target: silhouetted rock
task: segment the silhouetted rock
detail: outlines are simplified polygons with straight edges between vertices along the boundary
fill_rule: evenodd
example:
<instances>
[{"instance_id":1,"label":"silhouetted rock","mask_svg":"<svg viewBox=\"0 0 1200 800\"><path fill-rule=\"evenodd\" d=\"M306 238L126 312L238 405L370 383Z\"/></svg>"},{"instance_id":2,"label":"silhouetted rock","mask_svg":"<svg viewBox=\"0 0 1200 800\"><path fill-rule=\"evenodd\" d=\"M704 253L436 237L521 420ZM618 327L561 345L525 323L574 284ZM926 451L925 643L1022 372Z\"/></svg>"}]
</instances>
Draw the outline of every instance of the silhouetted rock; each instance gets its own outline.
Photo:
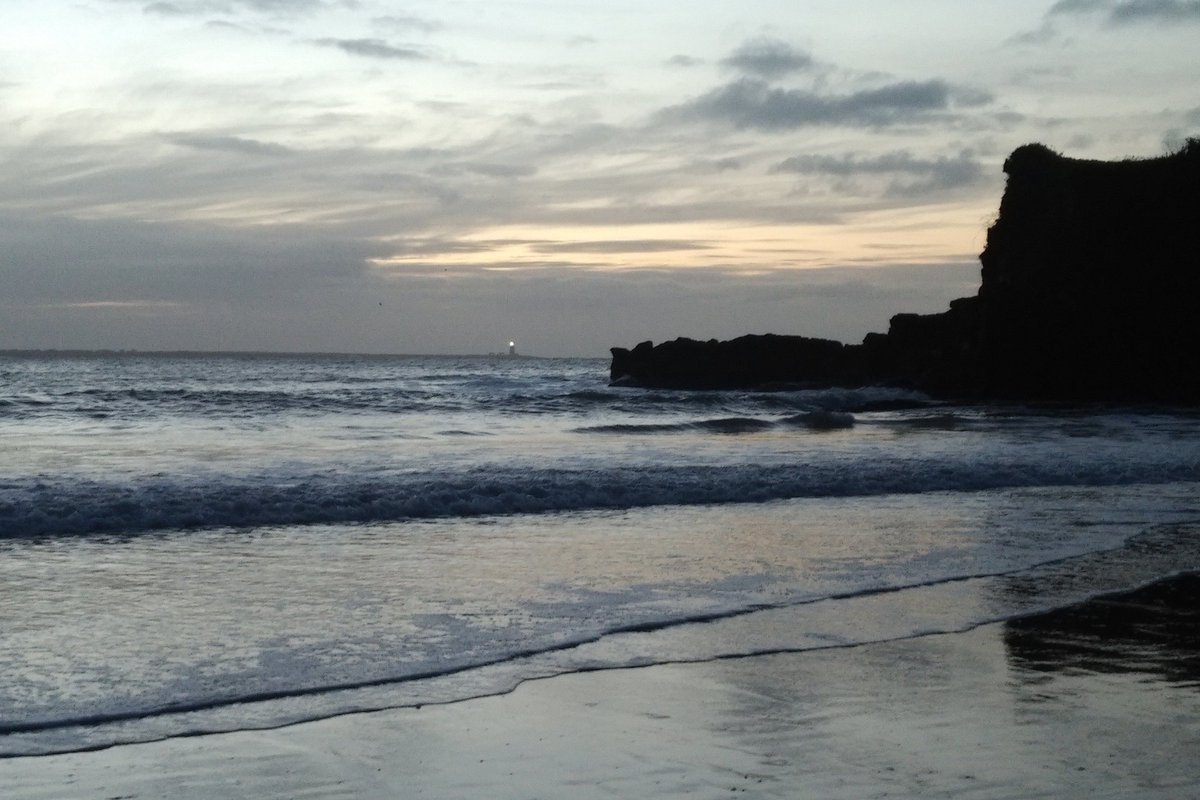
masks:
<instances>
[{"instance_id":1,"label":"silhouetted rock","mask_svg":"<svg viewBox=\"0 0 1200 800\"><path fill-rule=\"evenodd\" d=\"M613 383L678 388L758 387L781 383L819 385L889 384L920 389L936 396L1009 399L1200 401L1200 337L1195 329L1195 304L1200 293L1200 140L1192 139L1179 152L1156 159L1103 162L1064 158L1038 143L1019 147L1003 165L1008 178L997 221L989 229L982 262L982 284L977 296L953 301L948 311L933 315L897 314L886 334L870 333L859 346L797 336L747 336L727 342L680 339L655 346L645 341L632 350L613 348Z\"/></svg>"},{"instance_id":2,"label":"silhouetted rock","mask_svg":"<svg viewBox=\"0 0 1200 800\"><path fill-rule=\"evenodd\" d=\"M730 341L678 339L655 346L650 342L642 342L632 349L613 348L612 374L613 383L668 388L698 388L713 389L746 387L767 388L774 384L805 383L828 384L850 379L848 372L855 360L847 353L855 348L831 340L768 334L743 336Z\"/></svg>"},{"instance_id":3,"label":"silhouetted rock","mask_svg":"<svg viewBox=\"0 0 1200 800\"><path fill-rule=\"evenodd\" d=\"M989 396L1120 399L1200 400L1197 366L1200 362L1200 340L1195 329L1197 291L1200 287L1200 140L1190 140L1183 150L1170 156L1142 161L1104 162L1066 159L1037 144L1018 148L1005 163L1008 180L997 221L988 231L979 296L978 360L983 368L979 390Z\"/></svg>"}]
</instances>

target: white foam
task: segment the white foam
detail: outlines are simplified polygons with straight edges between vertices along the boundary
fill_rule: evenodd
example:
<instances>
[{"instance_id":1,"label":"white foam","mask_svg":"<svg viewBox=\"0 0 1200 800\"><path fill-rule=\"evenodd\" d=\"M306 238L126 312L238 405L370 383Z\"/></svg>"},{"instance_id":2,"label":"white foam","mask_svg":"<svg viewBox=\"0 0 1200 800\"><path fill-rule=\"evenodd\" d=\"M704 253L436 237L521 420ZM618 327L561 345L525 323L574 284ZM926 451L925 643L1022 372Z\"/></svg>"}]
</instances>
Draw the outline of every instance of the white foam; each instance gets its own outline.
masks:
<instances>
[{"instance_id":1,"label":"white foam","mask_svg":"<svg viewBox=\"0 0 1200 800\"><path fill-rule=\"evenodd\" d=\"M1200 479L1194 446L1165 449L1154 443L1140 444L1092 442L1069 450L1057 442L988 450L880 448L818 451L809 462L765 464L685 465L624 463L583 469L492 464L451 472L424 470L397 472L369 464L352 465L345 471L306 473L159 475L114 481L70 475L9 479L0 484L0 538L103 533L126 534L178 528L244 527L339 522L363 522L652 506L753 502L802 497L867 496L942 491L967 491L1026 486L1097 486L1162 483Z\"/></svg>"}]
</instances>

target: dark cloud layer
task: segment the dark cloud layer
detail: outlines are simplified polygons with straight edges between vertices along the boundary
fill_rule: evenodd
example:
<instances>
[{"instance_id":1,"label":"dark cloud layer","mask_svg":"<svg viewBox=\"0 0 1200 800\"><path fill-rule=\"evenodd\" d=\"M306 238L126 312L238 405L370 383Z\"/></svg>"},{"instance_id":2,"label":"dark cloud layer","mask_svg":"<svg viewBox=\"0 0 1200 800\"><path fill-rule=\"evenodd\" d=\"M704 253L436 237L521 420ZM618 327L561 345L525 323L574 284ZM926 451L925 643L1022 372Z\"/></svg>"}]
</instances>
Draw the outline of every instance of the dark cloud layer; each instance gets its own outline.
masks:
<instances>
[{"instance_id":1,"label":"dark cloud layer","mask_svg":"<svg viewBox=\"0 0 1200 800\"><path fill-rule=\"evenodd\" d=\"M537 173L537 167L532 164L515 164L484 162L451 163L440 164L428 171L432 174L439 175L456 175L465 173L498 179L508 179L530 177Z\"/></svg>"},{"instance_id":2,"label":"dark cloud layer","mask_svg":"<svg viewBox=\"0 0 1200 800\"><path fill-rule=\"evenodd\" d=\"M165 135L166 139L176 145L202 150L220 151L252 156L281 156L291 154L291 149L276 143L265 142L253 139L226 135L214 135L180 133Z\"/></svg>"},{"instance_id":3,"label":"dark cloud layer","mask_svg":"<svg viewBox=\"0 0 1200 800\"><path fill-rule=\"evenodd\" d=\"M848 154L842 156L814 155L801 155L788 158L774 167L772 172L811 175L825 175L845 178L859 176L884 176L893 178L887 189L889 195L913 195L968 186L980 181L985 175L983 165L966 151L952 158L942 157L931 159L918 158L907 152L899 151L873 156L859 156Z\"/></svg>"},{"instance_id":4,"label":"dark cloud layer","mask_svg":"<svg viewBox=\"0 0 1200 800\"><path fill-rule=\"evenodd\" d=\"M1007 40L1008 45L1041 46L1059 41L1063 36L1060 23L1065 19L1087 17L1098 18L1111 29L1128 28L1140 24L1176 25L1200 22L1200 0L1059 0L1049 8L1039 28L1014 35Z\"/></svg>"},{"instance_id":5,"label":"dark cloud layer","mask_svg":"<svg viewBox=\"0 0 1200 800\"><path fill-rule=\"evenodd\" d=\"M916 121L953 108L985 105L991 101L991 95L981 91L957 88L941 80L895 82L881 87L844 94L825 94L799 89L774 88L764 81L752 78L742 78L713 90L691 101L667 110L662 114L669 120L726 122L738 127L765 130L784 130L811 126L834 125L874 127Z\"/></svg>"},{"instance_id":6,"label":"dark cloud layer","mask_svg":"<svg viewBox=\"0 0 1200 800\"><path fill-rule=\"evenodd\" d=\"M811 56L780 40L769 38L762 38L747 42L741 46L731 55L720 62L723 66L766 79L774 79L812 68L814 64Z\"/></svg>"},{"instance_id":7,"label":"dark cloud layer","mask_svg":"<svg viewBox=\"0 0 1200 800\"><path fill-rule=\"evenodd\" d=\"M349 0L163 0L142 5L146 14L165 16L181 16L204 15L217 13L226 14L241 10L245 10L282 16L294 15L315 11L323 8L346 5ZM130 0L115 0L126 3ZM142 0L131 0L135 3Z\"/></svg>"},{"instance_id":8,"label":"dark cloud layer","mask_svg":"<svg viewBox=\"0 0 1200 800\"><path fill-rule=\"evenodd\" d=\"M1179 0L1131 0L1117 4L1112 11L1110 17L1115 23L1146 21L1163 21L1167 22L1186 21L1200 22L1200 1L1183 2Z\"/></svg>"},{"instance_id":9,"label":"dark cloud layer","mask_svg":"<svg viewBox=\"0 0 1200 800\"><path fill-rule=\"evenodd\" d=\"M322 38L314 41L319 45L339 49L349 54L368 58L415 61L427 60L429 56L416 49L405 47L398 47L376 38L345 39L329 38Z\"/></svg>"},{"instance_id":10,"label":"dark cloud layer","mask_svg":"<svg viewBox=\"0 0 1200 800\"><path fill-rule=\"evenodd\" d=\"M140 223L128 220L83 220L60 218L0 215L0 243L6 256L0 262L0 280L6 287L6 300L26 303L122 301L151 299L187 303L219 298L250 302L266 296L295 293L307 286L323 286L364 273L368 259L385 253L383 245L349 237L332 236L299 226L278 226L235 229L195 224Z\"/></svg>"},{"instance_id":11,"label":"dark cloud layer","mask_svg":"<svg viewBox=\"0 0 1200 800\"><path fill-rule=\"evenodd\" d=\"M403 32L414 31L427 34L443 30L445 25L439 21L431 19L409 15L390 15L373 18L372 22L377 26L391 30Z\"/></svg>"},{"instance_id":12,"label":"dark cloud layer","mask_svg":"<svg viewBox=\"0 0 1200 800\"><path fill-rule=\"evenodd\" d=\"M1048 15L1079 13L1088 13L1105 8L1111 5L1112 0L1058 0L1047 12Z\"/></svg>"},{"instance_id":13,"label":"dark cloud layer","mask_svg":"<svg viewBox=\"0 0 1200 800\"><path fill-rule=\"evenodd\" d=\"M1117 25L1145 22L1200 22L1200 0L1122 0L1115 2L1111 0L1060 0L1048 10L1048 16L1077 14L1104 13L1108 22Z\"/></svg>"}]
</instances>

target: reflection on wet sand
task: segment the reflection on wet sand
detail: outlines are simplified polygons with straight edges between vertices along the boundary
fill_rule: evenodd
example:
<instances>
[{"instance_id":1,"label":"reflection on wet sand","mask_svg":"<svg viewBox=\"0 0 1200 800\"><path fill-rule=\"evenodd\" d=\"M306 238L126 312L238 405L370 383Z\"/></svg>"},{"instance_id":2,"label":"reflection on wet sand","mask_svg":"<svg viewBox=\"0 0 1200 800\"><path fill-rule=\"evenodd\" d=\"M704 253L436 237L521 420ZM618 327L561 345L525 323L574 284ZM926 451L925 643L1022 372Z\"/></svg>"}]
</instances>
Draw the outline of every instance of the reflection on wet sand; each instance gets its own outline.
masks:
<instances>
[{"instance_id":1,"label":"reflection on wet sand","mask_svg":"<svg viewBox=\"0 0 1200 800\"><path fill-rule=\"evenodd\" d=\"M1039 674L1054 673L1140 673L1174 683L1200 687L1200 574L1183 574L1134 591L1099 598L1078 605L1006 623L1004 627L1004 640L1013 672L1035 681Z\"/></svg>"},{"instance_id":2,"label":"reflection on wet sand","mask_svg":"<svg viewBox=\"0 0 1200 800\"><path fill-rule=\"evenodd\" d=\"M1194 765L1200 734L1200 575L1181 575L1136 591L1107 595L1063 609L969 631L843 649L712 664L706 669L728 687L704 733L756 758L746 772L761 777L768 788L756 787L761 796L1014 798L1170 798L1200 796L1200 767Z\"/></svg>"}]
</instances>

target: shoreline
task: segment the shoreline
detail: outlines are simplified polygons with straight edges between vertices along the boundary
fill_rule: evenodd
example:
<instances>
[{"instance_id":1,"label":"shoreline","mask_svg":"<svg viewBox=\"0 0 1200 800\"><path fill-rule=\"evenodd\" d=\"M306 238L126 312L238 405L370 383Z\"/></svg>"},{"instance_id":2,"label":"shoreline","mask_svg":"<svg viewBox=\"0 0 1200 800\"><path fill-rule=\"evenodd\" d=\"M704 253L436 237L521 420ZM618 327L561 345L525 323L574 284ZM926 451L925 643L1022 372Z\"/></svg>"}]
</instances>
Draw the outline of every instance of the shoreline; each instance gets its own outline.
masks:
<instances>
[{"instance_id":1,"label":"shoreline","mask_svg":"<svg viewBox=\"0 0 1200 800\"><path fill-rule=\"evenodd\" d=\"M1177 797L1200 792L1200 725L1200 646L1193 636L1200 621L1200 575L1184 574L1138 590L1015 621L991 624L969 631L834 650L570 674L525 682L515 692L449 704L345 716L268 731L207 735L63 755L0 760L0 793L7 798L294 797L661 797L1039 797Z\"/></svg>"}]
</instances>

